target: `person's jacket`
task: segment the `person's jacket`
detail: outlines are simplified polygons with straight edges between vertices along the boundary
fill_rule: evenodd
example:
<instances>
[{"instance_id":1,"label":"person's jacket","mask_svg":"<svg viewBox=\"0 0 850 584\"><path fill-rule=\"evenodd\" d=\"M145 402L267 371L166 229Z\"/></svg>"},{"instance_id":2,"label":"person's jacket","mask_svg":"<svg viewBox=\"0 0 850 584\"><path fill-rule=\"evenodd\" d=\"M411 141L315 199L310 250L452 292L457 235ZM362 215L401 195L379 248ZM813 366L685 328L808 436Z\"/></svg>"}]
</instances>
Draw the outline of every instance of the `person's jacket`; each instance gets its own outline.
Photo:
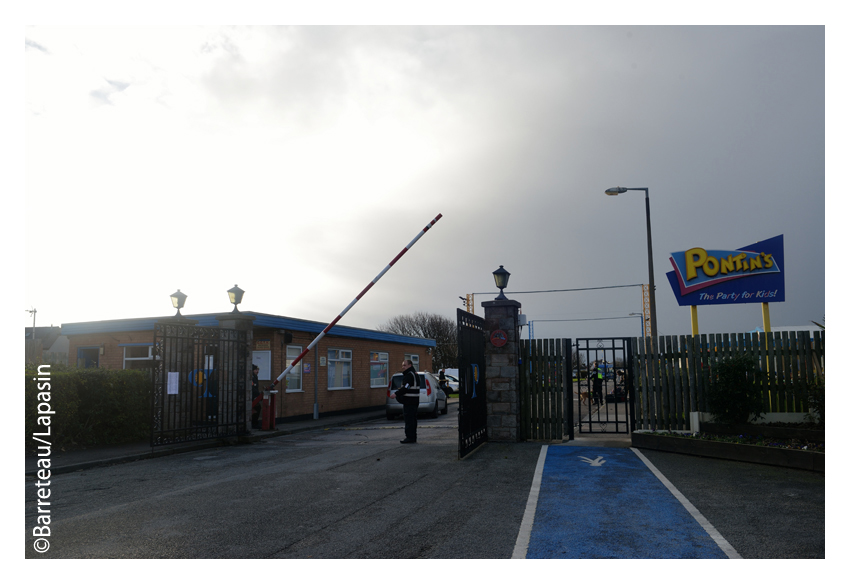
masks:
<instances>
[{"instance_id":1,"label":"person's jacket","mask_svg":"<svg viewBox=\"0 0 850 584\"><path fill-rule=\"evenodd\" d=\"M418 403L419 396L418 377L412 366L404 371L400 389L396 389L396 399L400 404L411 403Z\"/></svg>"}]
</instances>

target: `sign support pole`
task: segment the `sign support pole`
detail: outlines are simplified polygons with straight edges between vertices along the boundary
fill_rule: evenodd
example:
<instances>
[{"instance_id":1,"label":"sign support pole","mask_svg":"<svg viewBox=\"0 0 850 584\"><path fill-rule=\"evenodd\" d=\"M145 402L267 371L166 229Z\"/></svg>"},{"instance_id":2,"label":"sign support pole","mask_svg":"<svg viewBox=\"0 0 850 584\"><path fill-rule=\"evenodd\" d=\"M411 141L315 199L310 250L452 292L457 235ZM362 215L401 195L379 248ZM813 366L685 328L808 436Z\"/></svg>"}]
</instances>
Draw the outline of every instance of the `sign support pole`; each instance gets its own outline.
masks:
<instances>
[{"instance_id":1,"label":"sign support pole","mask_svg":"<svg viewBox=\"0 0 850 584\"><path fill-rule=\"evenodd\" d=\"M697 311L697 305L691 305L690 307L692 335L697 337L699 334L698 320Z\"/></svg>"},{"instance_id":2,"label":"sign support pole","mask_svg":"<svg viewBox=\"0 0 850 584\"><path fill-rule=\"evenodd\" d=\"M770 333L771 329L769 311L769 303L762 303L763 326L765 333Z\"/></svg>"}]
</instances>

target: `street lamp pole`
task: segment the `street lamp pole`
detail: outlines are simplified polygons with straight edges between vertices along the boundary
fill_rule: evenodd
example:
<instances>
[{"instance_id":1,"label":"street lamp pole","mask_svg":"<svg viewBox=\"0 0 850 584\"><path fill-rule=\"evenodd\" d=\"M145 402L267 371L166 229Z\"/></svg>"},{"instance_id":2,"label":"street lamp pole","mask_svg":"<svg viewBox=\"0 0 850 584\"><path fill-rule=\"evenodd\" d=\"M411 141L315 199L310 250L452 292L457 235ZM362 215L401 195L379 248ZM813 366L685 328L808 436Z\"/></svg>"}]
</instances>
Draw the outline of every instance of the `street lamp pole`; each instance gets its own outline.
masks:
<instances>
[{"instance_id":1,"label":"street lamp pole","mask_svg":"<svg viewBox=\"0 0 850 584\"><path fill-rule=\"evenodd\" d=\"M658 329L656 309L654 273L652 247L650 211L649 193L649 189L645 187L633 188L614 187L605 191L607 195L615 196L627 191L645 191L645 197L647 237L648 259L649 290L650 302L650 323L649 336L657 336Z\"/></svg>"}]
</instances>

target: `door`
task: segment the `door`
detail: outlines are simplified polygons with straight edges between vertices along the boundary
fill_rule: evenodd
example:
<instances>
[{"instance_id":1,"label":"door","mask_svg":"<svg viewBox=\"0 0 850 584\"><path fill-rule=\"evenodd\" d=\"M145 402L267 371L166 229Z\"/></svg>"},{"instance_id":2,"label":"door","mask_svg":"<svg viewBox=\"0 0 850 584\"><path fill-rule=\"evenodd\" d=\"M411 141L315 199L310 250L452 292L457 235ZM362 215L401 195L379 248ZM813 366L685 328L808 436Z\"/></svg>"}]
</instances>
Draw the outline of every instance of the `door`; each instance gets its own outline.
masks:
<instances>
[{"instance_id":1,"label":"door","mask_svg":"<svg viewBox=\"0 0 850 584\"><path fill-rule=\"evenodd\" d=\"M580 433L629 433L634 425L633 381L630 374L633 369L633 363L630 340L625 338L576 339L575 352L576 364L574 374L576 409L577 413L575 424Z\"/></svg>"}]
</instances>

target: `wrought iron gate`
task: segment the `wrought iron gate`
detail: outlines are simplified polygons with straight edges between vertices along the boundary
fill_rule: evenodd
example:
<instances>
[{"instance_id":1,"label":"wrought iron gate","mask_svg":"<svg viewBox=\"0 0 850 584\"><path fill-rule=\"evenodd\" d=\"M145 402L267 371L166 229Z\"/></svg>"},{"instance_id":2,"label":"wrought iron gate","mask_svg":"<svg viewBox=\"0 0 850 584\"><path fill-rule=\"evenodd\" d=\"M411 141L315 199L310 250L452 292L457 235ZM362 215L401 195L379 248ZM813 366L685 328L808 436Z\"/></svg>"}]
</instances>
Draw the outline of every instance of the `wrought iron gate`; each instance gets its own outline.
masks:
<instances>
[{"instance_id":1,"label":"wrought iron gate","mask_svg":"<svg viewBox=\"0 0 850 584\"><path fill-rule=\"evenodd\" d=\"M183 442L240 435L247 433L246 419L248 392L248 353L247 332L217 327L199 327L185 324L161 322L155 324L151 447Z\"/></svg>"},{"instance_id":2,"label":"wrought iron gate","mask_svg":"<svg viewBox=\"0 0 850 584\"><path fill-rule=\"evenodd\" d=\"M459 309L457 310L458 326L459 419L459 442L458 457L462 458L487 441L487 423L485 373L485 350L484 319Z\"/></svg>"},{"instance_id":3,"label":"wrought iron gate","mask_svg":"<svg viewBox=\"0 0 850 584\"><path fill-rule=\"evenodd\" d=\"M577 339L575 344L577 417L575 423L580 433L629 433L634 426L635 418L632 375L633 365L632 348L629 338L606 338L604 339Z\"/></svg>"}]
</instances>

